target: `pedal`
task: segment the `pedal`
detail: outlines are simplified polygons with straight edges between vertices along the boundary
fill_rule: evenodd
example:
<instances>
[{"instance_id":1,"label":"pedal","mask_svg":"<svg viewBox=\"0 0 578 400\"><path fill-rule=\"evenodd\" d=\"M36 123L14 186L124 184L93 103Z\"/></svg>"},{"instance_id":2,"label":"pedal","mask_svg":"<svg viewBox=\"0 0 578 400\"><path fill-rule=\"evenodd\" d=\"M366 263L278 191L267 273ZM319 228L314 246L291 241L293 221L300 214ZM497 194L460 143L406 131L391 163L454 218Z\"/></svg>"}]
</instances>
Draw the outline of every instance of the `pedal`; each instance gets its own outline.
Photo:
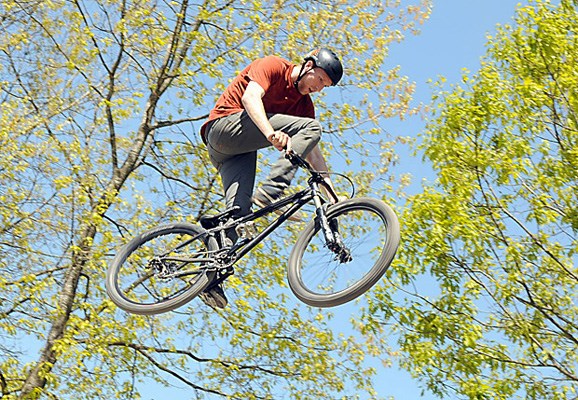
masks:
<instances>
[{"instance_id":1,"label":"pedal","mask_svg":"<svg viewBox=\"0 0 578 400\"><path fill-rule=\"evenodd\" d=\"M223 271L220 271L220 277L224 278L223 279L223 280L234 274L234 268L231 266L227 268Z\"/></svg>"},{"instance_id":2,"label":"pedal","mask_svg":"<svg viewBox=\"0 0 578 400\"><path fill-rule=\"evenodd\" d=\"M230 276L234 274L234 269L231 265L230 267L220 269L217 271L217 275L213 281L209 284L205 290L206 291L208 291L216 286L220 284Z\"/></svg>"}]
</instances>

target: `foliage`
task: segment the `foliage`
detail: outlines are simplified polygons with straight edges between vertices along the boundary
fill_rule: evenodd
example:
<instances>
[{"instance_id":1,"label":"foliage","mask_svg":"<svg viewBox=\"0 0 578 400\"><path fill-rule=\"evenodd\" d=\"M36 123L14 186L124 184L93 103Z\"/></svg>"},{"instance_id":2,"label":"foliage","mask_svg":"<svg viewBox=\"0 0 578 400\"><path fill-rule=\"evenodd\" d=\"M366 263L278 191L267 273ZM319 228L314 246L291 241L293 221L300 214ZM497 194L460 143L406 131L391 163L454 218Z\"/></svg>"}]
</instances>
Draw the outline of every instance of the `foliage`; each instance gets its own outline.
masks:
<instances>
[{"instance_id":1,"label":"foliage","mask_svg":"<svg viewBox=\"0 0 578 400\"><path fill-rule=\"evenodd\" d=\"M381 335L387 322L397 332L403 366L441 398L453 396L472 399L575 399L578 386L578 217L576 205L578 201L578 122L577 118L578 98L578 14L576 1L563 0L559 2L537 1L518 9L513 25L500 26L495 36L488 38L487 52L477 73L464 72L461 83L446 91L441 89L435 99L436 106L423 135L422 151L437 172L437 182L410 199L403 217L403 250L394 272L371 308L363 328L369 334ZM395 294L396 289L405 291L405 295Z\"/></svg>"},{"instance_id":2,"label":"foliage","mask_svg":"<svg viewBox=\"0 0 578 400\"><path fill-rule=\"evenodd\" d=\"M327 128L326 150L339 149L345 159L356 153L373 174L350 173L364 191L396 160L391 155L395 138L388 138L378 127L381 118L409 113L412 88L395 70L385 71L383 65L390 44L415 31L428 14L427 3L402 5L397 1L312 1L204 0L199 2L143 0L133 1L4 0L0 4L0 347L0 398L139 399L144 388L154 381L166 386L181 385L190 397L271 398L337 398L359 393L373 393L371 370L363 364L362 346L374 352L376 347L331 331L328 327L333 315L297 306L285 287L283 267L291 237L281 237L287 245L269 244L243 265L228 286L232 305L225 313L214 313L197 301L178 312L152 318L131 316L117 310L106 297L103 287L104 273L115 249L137 232L168 220L191 220L221 205L220 186L197 131L215 100L234 73L255 57L275 52L297 61L314 46L329 45L346 59L346 83L332 93L331 101L321 97L319 113Z\"/></svg>"}]
</instances>

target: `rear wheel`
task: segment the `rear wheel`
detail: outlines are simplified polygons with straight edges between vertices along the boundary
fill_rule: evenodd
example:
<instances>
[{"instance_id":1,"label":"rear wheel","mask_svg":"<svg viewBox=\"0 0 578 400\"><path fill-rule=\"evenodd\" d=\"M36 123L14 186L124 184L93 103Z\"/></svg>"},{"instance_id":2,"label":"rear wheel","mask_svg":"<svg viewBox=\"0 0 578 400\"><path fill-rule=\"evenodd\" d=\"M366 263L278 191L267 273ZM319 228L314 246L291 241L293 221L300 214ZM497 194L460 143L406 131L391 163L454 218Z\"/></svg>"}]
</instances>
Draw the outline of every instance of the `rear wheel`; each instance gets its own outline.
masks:
<instances>
[{"instance_id":1,"label":"rear wheel","mask_svg":"<svg viewBox=\"0 0 578 400\"><path fill-rule=\"evenodd\" d=\"M393 260L400 241L399 224L398 219L390 207L380 200L368 198L358 198L338 203L327 210L327 218L332 231L338 235L337 243L326 245L322 228L314 221L308 224L296 243L289 260L288 275L289 285L296 296L306 304L319 307L330 307L343 304L356 298L371 288L384 274Z\"/></svg>"},{"instance_id":2,"label":"rear wheel","mask_svg":"<svg viewBox=\"0 0 578 400\"><path fill-rule=\"evenodd\" d=\"M211 252L219 249L215 239L204 234L205 230L197 225L180 223L157 227L134 238L121 249L113 260L107 273L106 286L108 295L115 304L124 310L135 314L148 315L161 313L173 310L187 303L197 296L211 283L215 276L215 271L211 271L207 268L212 262Z\"/></svg>"}]
</instances>

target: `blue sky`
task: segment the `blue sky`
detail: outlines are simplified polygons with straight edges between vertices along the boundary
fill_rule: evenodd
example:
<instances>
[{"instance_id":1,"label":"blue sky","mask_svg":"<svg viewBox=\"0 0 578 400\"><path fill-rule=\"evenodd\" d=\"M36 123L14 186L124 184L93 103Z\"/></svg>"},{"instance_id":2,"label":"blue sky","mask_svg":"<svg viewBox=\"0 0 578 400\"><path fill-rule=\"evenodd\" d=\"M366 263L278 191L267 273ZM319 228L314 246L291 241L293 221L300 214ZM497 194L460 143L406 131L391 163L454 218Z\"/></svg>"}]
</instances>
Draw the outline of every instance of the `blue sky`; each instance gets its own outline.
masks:
<instances>
[{"instance_id":1,"label":"blue sky","mask_svg":"<svg viewBox=\"0 0 578 400\"><path fill-rule=\"evenodd\" d=\"M407 37L403 42L392 47L388 60L388 67L401 66L401 74L408 76L410 80L416 83L416 91L414 97L415 104L421 103L429 104L432 93L428 80L435 80L442 75L447 79L446 86L459 81L465 68L474 73L479 67L481 57L485 54L486 34L495 32L496 24L506 24L512 22L517 6L528 4L528 1L500 0L433 0L434 5L430 19L422 27L420 35ZM421 117L414 117L404 121L391 120L384 123L384 127L394 136L417 136L425 126ZM432 180L433 174L420 160L408 159L408 154L399 154L401 164L397 173L412 173L415 188L423 179Z\"/></svg>"},{"instance_id":2,"label":"blue sky","mask_svg":"<svg viewBox=\"0 0 578 400\"><path fill-rule=\"evenodd\" d=\"M428 103L431 94L426 80L442 75L452 82L459 80L463 67L473 71L478 68L480 57L485 53L486 34L495 32L495 25L508 23L512 21L517 5L529 3L510 0L434 0L434 5L430 19L422 27L420 35L407 37L403 42L393 47L390 54L389 61L392 65L400 65L403 73L417 84L417 99Z\"/></svg>"},{"instance_id":3,"label":"blue sky","mask_svg":"<svg viewBox=\"0 0 578 400\"><path fill-rule=\"evenodd\" d=\"M422 27L420 35L410 37L392 48L389 58L389 66L401 65L401 73L416 83L415 102L429 103L432 93L428 80L443 76L447 79L447 85L459 81L464 67L473 72L479 68L480 58L485 52L486 37L488 33L494 33L496 24L511 23L517 6L528 4L528 1L499 0L435 0L431 17ZM397 400L415 400L420 399L431 400L438 399L427 393L421 398L422 389L417 387L417 382L411 380L409 374L394 367L390 368L381 367L376 380L380 397L386 398L391 395ZM415 136L425 127L423 121L416 117L405 121L390 121L383 124L392 135ZM430 179L432 174L422 163L401 154L399 172L410 172L413 176L413 180L419 184L423 178Z\"/></svg>"}]
</instances>

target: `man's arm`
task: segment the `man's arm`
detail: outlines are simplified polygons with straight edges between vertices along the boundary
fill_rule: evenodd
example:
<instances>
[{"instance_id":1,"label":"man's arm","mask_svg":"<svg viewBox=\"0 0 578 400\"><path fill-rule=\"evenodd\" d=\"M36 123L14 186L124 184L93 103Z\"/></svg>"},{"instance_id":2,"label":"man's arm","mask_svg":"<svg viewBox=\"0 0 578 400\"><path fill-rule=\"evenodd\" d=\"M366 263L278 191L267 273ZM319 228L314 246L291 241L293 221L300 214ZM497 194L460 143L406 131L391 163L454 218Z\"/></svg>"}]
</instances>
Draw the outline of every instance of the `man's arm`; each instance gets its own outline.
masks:
<instances>
[{"instance_id":1,"label":"man's arm","mask_svg":"<svg viewBox=\"0 0 578 400\"><path fill-rule=\"evenodd\" d=\"M242 97L242 102L245 110L251 119L267 139L277 150L282 150L286 147L290 150L290 137L283 132L274 130L269 121L262 101L265 91L259 84L254 81L250 81Z\"/></svg>"},{"instance_id":2,"label":"man's arm","mask_svg":"<svg viewBox=\"0 0 578 400\"><path fill-rule=\"evenodd\" d=\"M267 117L262 100L265 93L264 89L257 82L250 81L242 97L242 102L245 109L251 119L267 139L278 150L291 150L291 141L289 136L283 132L274 130ZM314 169L320 171L329 171L324 158L318 146L315 146L306 158ZM340 200L335 191L331 180L328 174L324 174L324 179L327 184L329 189L322 185L322 189L331 200L331 201L336 202Z\"/></svg>"}]
</instances>

